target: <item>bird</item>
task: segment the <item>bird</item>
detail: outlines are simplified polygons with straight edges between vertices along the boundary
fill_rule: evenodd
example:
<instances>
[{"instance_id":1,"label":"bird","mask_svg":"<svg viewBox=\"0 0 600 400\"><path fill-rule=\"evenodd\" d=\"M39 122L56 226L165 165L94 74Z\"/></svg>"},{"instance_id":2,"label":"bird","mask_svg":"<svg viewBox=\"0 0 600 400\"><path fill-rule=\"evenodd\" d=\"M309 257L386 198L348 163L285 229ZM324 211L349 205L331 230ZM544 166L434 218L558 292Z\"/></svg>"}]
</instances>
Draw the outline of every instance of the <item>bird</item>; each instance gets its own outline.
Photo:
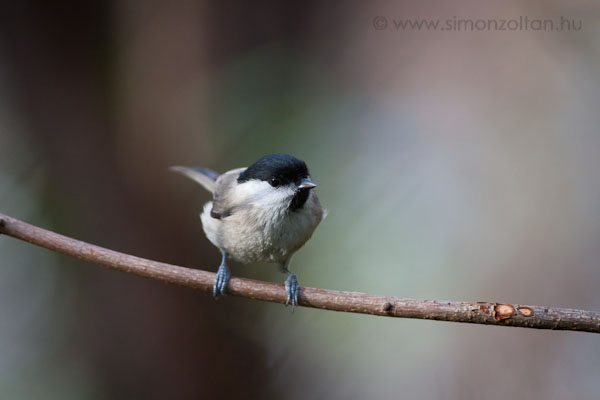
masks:
<instances>
[{"instance_id":1,"label":"bird","mask_svg":"<svg viewBox=\"0 0 600 400\"><path fill-rule=\"evenodd\" d=\"M274 263L279 266L279 270L288 275L285 280L286 306L291 303L292 313L298 302L299 283L296 276L289 268L291 258L311 237L318 225L326 216L327 212L322 206L314 190L316 185L312 180L305 162L289 154L273 153L262 157L246 168L236 168L222 174L209 169L178 166L172 166L170 169L191 179L199 184L212 194L212 200L205 204L200 216L204 232L209 241L220 250L222 256L213 287L213 296L225 295L227 284L231 275L228 264L229 258L244 264L253 263Z\"/></svg>"}]
</instances>

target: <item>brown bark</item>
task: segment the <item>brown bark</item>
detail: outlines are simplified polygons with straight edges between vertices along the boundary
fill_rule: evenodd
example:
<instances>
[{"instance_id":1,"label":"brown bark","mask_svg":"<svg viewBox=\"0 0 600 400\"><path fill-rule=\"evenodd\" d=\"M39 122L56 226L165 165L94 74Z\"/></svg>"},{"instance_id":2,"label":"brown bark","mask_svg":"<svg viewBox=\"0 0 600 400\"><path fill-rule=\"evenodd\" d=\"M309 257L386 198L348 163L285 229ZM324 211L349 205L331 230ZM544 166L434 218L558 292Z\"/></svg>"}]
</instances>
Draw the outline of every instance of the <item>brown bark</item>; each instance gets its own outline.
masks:
<instances>
[{"instance_id":1,"label":"brown bark","mask_svg":"<svg viewBox=\"0 0 600 400\"><path fill-rule=\"evenodd\" d=\"M336 311L361 313L384 316L494 325L531 328L582 331L600 333L600 312L563 308L482 302L426 300L374 295L356 292L337 291L303 287L299 291L299 305ZM166 282L211 292L215 273L167 264L117 252L57 234L10 217L0 213L0 232L54 251L110 268ZM285 303L286 295L282 285L247 279L231 277L226 291L231 295L272 302Z\"/></svg>"}]
</instances>

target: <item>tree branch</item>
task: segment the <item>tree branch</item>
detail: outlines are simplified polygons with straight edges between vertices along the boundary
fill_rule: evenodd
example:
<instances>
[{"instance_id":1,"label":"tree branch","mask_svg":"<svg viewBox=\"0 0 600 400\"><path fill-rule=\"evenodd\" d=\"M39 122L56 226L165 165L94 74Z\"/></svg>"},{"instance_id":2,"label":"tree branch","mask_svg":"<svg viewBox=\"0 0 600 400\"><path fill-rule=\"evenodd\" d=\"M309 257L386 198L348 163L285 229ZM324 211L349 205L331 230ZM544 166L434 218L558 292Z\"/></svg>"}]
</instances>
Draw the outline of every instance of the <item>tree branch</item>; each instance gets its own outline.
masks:
<instances>
[{"instance_id":1,"label":"tree branch","mask_svg":"<svg viewBox=\"0 0 600 400\"><path fill-rule=\"evenodd\" d=\"M336 311L360 313L393 317L410 318L530 328L582 331L600 333L600 312L571 309L496 303L492 302L476 302L425 300L375 295L356 292L336 291L302 287L299 292L299 305ZM215 273L157 262L117 252L70 238L26 223L0 213L0 232L54 251L106 267L166 282L211 292ZM285 291L281 285L261 281L232 277L227 287L227 292L231 295L266 301L285 303L286 298Z\"/></svg>"}]
</instances>

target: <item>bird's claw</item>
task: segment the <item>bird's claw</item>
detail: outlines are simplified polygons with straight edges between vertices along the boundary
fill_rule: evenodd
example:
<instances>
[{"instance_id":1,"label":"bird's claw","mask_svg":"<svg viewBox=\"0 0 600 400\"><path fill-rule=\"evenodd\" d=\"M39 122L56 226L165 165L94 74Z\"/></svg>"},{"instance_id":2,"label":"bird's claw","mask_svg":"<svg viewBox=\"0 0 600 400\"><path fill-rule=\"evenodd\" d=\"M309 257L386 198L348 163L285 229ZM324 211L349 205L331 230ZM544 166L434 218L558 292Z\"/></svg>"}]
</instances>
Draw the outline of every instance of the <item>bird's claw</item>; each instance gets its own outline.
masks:
<instances>
[{"instance_id":1,"label":"bird's claw","mask_svg":"<svg viewBox=\"0 0 600 400\"><path fill-rule=\"evenodd\" d=\"M226 295L226 288L228 281L230 277L230 272L227 266L222 264L219 267L215 280L213 288L213 297L217 297L220 295Z\"/></svg>"},{"instance_id":2,"label":"bird's claw","mask_svg":"<svg viewBox=\"0 0 600 400\"><path fill-rule=\"evenodd\" d=\"M294 274L289 274L285 282L285 287L287 295L286 303L285 304L286 306L291 303L292 314L295 307L298 303L298 299L299 285L297 278Z\"/></svg>"}]
</instances>

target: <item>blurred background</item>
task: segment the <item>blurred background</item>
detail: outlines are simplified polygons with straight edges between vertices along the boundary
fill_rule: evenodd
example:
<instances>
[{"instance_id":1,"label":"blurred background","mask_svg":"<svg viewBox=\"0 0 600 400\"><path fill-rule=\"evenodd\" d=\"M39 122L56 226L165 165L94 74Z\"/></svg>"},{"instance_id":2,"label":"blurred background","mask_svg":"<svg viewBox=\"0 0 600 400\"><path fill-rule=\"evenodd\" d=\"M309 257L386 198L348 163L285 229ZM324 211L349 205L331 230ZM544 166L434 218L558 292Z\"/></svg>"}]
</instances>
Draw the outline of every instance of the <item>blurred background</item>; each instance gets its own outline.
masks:
<instances>
[{"instance_id":1,"label":"blurred background","mask_svg":"<svg viewBox=\"0 0 600 400\"><path fill-rule=\"evenodd\" d=\"M221 255L204 237L198 215L208 196L199 186L166 170L171 164L202 166L221 171L247 165L270 152L288 152L306 161L329 216L295 258L291 268L304 286L433 299L484 300L600 310L600 186L598 178L600 143L600 4L591 1L473 2L274 2L142 1L70 2L4 2L0 19L0 211L66 235L123 252L175 264L216 271ZM242 397L248 399L400 398L417 399L555 399L600 397L600 343L595 335L373 317L299 308L293 316L284 306L228 297L215 302L209 295L100 268L6 237L0 237L0 397L8 399L179 399ZM398 19L516 18L520 16L580 22L581 30L527 31L396 29ZM273 265L233 266L233 275L283 282L284 277Z\"/></svg>"}]
</instances>

